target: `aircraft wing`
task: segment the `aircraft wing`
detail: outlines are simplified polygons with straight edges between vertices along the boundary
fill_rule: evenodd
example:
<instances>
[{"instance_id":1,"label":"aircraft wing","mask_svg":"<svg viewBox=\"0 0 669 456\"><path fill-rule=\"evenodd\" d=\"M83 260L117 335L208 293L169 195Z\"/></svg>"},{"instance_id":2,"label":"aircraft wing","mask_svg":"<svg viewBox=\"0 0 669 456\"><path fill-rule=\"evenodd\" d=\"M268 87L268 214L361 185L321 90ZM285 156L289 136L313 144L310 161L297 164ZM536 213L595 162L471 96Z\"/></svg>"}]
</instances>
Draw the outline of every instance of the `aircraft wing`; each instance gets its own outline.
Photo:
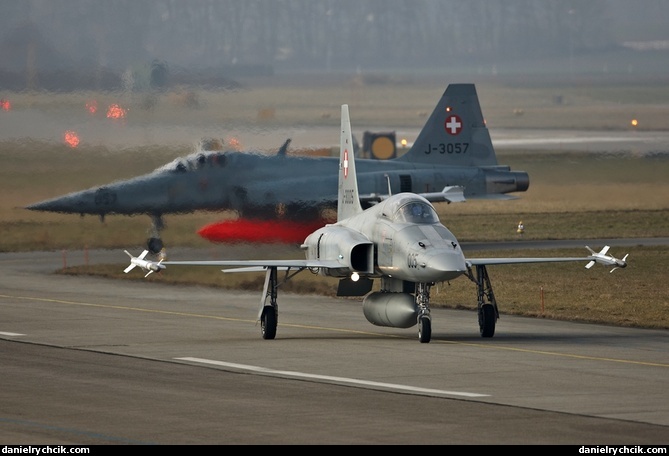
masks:
<instances>
[{"instance_id":1,"label":"aircraft wing","mask_svg":"<svg viewBox=\"0 0 669 456\"><path fill-rule=\"evenodd\" d=\"M627 265L626 260L628 256L627 254L621 260L608 253L610 246L606 245L597 253L587 245L586 248L592 254L586 257L532 257L492 258L470 258L465 260L468 266L479 266L492 265L515 264L538 263L559 262L586 261L590 262L586 266L589 270L596 262L605 266L614 266L611 272L618 268L625 268Z\"/></svg>"},{"instance_id":2,"label":"aircraft wing","mask_svg":"<svg viewBox=\"0 0 669 456\"><path fill-rule=\"evenodd\" d=\"M464 261L470 266L481 265L495 265L516 264L537 263L560 262L587 261L596 260L592 255L587 257L533 257L497 258L468 258Z\"/></svg>"},{"instance_id":3,"label":"aircraft wing","mask_svg":"<svg viewBox=\"0 0 669 456\"><path fill-rule=\"evenodd\" d=\"M588 261L585 268L589 269L596 263L606 266L612 266L611 272L619 268L625 268L627 265L626 260L629 255L625 255L621 260L615 257L607 254L610 246L606 246L599 252L594 252L591 248L587 247L593 254L586 257L535 257L497 258L470 258L465 260L468 267L475 266L498 265L535 263L563 262L584 261Z\"/></svg>"},{"instance_id":4,"label":"aircraft wing","mask_svg":"<svg viewBox=\"0 0 669 456\"><path fill-rule=\"evenodd\" d=\"M271 267L275 267L282 270L287 269L327 268L340 268L344 266L336 261L311 260L301 259L295 259L293 260L208 260L200 261L196 260L190 261L162 261L162 265L206 266L222 267L224 272L259 272Z\"/></svg>"}]
</instances>

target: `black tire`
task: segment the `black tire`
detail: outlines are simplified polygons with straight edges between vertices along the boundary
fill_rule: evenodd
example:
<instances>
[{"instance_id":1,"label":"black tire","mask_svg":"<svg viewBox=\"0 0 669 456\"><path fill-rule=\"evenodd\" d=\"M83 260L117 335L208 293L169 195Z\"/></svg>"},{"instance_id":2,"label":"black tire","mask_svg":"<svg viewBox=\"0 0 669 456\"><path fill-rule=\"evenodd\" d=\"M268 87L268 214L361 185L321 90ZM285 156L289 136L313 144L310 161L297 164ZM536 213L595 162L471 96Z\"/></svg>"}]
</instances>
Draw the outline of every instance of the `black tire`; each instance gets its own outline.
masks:
<instances>
[{"instance_id":1,"label":"black tire","mask_svg":"<svg viewBox=\"0 0 669 456\"><path fill-rule=\"evenodd\" d=\"M157 254L161 252L163 248L163 243L161 239L159 238L152 237L147 240L147 249L153 254Z\"/></svg>"},{"instance_id":2,"label":"black tire","mask_svg":"<svg viewBox=\"0 0 669 456\"><path fill-rule=\"evenodd\" d=\"M418 326L418 336L420 343L429 343L431 339L431 319L425 316L419 317Z\"/></svg>"},{"instance_id":3,"label":"black tire","mask_svg":"<svg viewBox=\"0 0 669 456\"><path fill-rule=\"evenodd\" d=\"M277 325L277 317L275 308L271 306L264 306L261 316L261 332L263 339L268 340L274 339L276 337Z\"/></svg>"},{"instance_id":4,"label":"black tire","mask_svg":"<svg viewBox=\"0 0 669 456\"><path fill-rule=\"evenodd\" d=\"M488 304L482 306L479 313L479 317L480 333L482 337L487 338L493 337L495 332L496 318L495 310L493 305Z\"/></svg>"}]
</instances>

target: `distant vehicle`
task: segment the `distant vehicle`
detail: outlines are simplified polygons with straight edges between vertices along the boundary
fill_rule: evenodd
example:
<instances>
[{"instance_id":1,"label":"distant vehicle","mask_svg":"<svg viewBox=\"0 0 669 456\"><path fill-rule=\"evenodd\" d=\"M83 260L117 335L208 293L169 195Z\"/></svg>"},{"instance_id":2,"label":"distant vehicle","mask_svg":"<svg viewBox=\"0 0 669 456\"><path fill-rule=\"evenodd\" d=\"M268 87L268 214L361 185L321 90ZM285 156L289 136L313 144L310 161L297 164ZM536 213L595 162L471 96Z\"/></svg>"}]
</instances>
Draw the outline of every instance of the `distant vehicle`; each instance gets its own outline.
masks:
<instances>
[{"instance_id":1,"label":"distant vehicle","mask_svg":"<svg viewBox=\"0 0 669 456\"><path fill-rule=\"evenodd\" d=\"M607 254L608 246L597 253L584 257L510 258L466 258L456 237L440 222L433 206L426 198L418 194L405 192L389 195L376 205L363 210L360 200L355 159L351 149L352 141L348 105L341 105L341 140L338 177L337 222L320 228L307 236L300 248L305 251L306 259L278 260L165 261L154 263L143 261L139 264L131 255L131 265L140 264L145 270L152 271L179 265L225 267L224 272L266 272L258 317L261 323L261 331L263 339L275 339L278 321L277 291L280 285L278 270L286 271L283 283L304 270L339 279L337 296L364 296L363 313L370 323L381 326L407 328L418 325L418 339L423 344L431 341L430 290L434 284L466 276L477 285L479 329L482 337L493 337L499 315L497 305L487 271L486 265L550 262L587 261L586 269L595 263L624 268L627 259L619 260ZM373 281L377 277L381 282L381 290L372 293Z\"/></svg>"},{"instance_id":2,"label":"distant vehicle","mask_svg":"<svg viewBox=\"0 0 669 456\"><path fill-rule=\"evenodd\" d=\"M335 208L337 200L337 179L333 171L338 165L338 157L314 157L287 156L287 141L276 155L238 152L199 152L173 161L148 174L43 201L26 207L32 210L98 215L102 217L108 214L148 214L152 219L153 230L147 247L154 254L163 248L160 232L164 226L162 218L164 214L185 213L197 210L235 210L245 222L242 226L228 225L229 230L209 230L209 239L219 241L243 237L251 224L259 220L282 220L298 222L311 228L329 221L323 210ZM499 166L482 114L475 86L471 84L451 84L447 88L410 150L400 157L386 160L358 159L360 197L364 208L378 201L379 195L402 192L439 193L446 187L462 187L466 198L515 198L510 193L527 191L530 177L524 171L511 171L509 166ZM292 231L294 239L303 240L304 230ZM264 226L255 227L269 233Z\"/></svg>"}]
</instances>

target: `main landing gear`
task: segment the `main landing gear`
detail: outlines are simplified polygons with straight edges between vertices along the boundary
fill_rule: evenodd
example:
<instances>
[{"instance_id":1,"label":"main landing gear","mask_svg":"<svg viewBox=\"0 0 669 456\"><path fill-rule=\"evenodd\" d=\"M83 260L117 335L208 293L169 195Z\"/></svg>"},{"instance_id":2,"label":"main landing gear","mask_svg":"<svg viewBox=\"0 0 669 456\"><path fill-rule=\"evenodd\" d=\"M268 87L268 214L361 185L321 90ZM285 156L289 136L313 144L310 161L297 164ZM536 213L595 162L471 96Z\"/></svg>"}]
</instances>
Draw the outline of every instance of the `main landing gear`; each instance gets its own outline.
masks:
<instances>
[{"instance_id":1,"label":"main landing gear","mask_svg":"<svg viewBox=\"0 0 669 456\"><path fill-rule=\"evenodd\" d=\"M479 328L482 337L489 338L494 336L496 322L499 317L498 309L488 274L485 265L476 265L476 274L469 268L467 275L477 286L477 297ZM278 267L267 267L258 316L258 321L260 322L262 338L270 340L276 337L278 322L278 311L277 294L279 285L278 274ZM431 283L415 283L415 300L417 311L418 337L420 343L430 343L432 334L430 308L429 309ZM306 268L298 268L292 272L288 270L282 284Z\"/></svg>"},{"instance_id":2,"label":"main landing gear","mask_svg":"<svg viewBox=\"0 0 669 456\"><path fill-rule=\"evenodd\" d=\"M260 321L262 338L268 340L275 339L277 331L278 321L278 308L277 297L279 285L277 267L268 267L266 272L263 290L258 317L258 321ZM306 268L299 268L292 272L288 270L283 280L284 283Z\"/></svg>"},{"instance_id":3,"label":"main landing gear","mask_svg":"<svg viewBox=\"0 0 669 456\"><path fill-rule=\"evenodd\" d=\"M476 265L476 273L475 277L470 267L467 276L477 285L477 302L479 326L481 336L485 338L494 337L496 322L499 317L498 307L496 301L490 281L488 273L485 265Z\"/></svg>"},{"instance_id":4,"label":"main landing gear","mask_svg":"<svg viewBox=\"0 0 669 456\"><path fill-rule=\"evenodd\" d=\"M278 284L276 267L271 267L267 269L263 290L263 297L261 303L259 318L261 325L261 334L263 339L275 339L278 323L278 314L277 291ZM269 303L267 302L269 298Z\"/></svg>"}]
</instances>

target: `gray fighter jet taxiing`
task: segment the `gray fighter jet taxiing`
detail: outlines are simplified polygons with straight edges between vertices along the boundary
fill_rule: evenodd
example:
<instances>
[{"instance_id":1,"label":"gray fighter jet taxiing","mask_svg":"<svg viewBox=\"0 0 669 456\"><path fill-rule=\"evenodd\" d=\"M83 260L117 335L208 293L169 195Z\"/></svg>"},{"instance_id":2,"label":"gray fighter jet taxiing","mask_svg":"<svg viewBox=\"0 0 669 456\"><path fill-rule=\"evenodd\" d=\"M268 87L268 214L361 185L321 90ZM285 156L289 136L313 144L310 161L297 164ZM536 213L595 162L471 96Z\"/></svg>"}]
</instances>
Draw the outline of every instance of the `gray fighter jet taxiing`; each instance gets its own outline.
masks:
<instances>
[{"instance_id":1,"label":"gray fighter jet taxiing","mask_svg":"<svg viewBox=\"0 0 669 456\"><path fill-rule=\"evenodd\" d=\"M423 344L431 341L430 290L434 284L466 276L477 285L479 328L482 337L493 337L499 315L497 305L486 269L486 265L550 262L585 261L623 268L627 263L607 254L608 247L587 257L504 258L466 258L456 237L440 222L433 206L425 197L415 193L405 192L389 195L377 204L365 210L361 206L354 154L351 148L352 138L347 104L342 109L340 155L339 159L337 221L322 227L308 235L301 246L307 259L281 260L163 261L156 264L141 262L143 269L153 271L179 265L224 267L223 272L266 272L258 317L261 323L261 331L263 339L275 339L278 319L277 293L279 285L305 270L340 279L337 296L364 296L363 313L370 323L381 326L408 328L418 324L418 339ZM372 291L373 279L380 279L380 291ZM279 282L279 270L285 271L285 277ZM131 265L137 262L131 257Z\"/></svg>"},{"instance_id":2,"label":"gray fighter jet taxiing","mask_svg":"<svg viewBox=\"0 0 669 456\"><path fill-rule=\"evenodd\" d=\"M201 210L233 210L239 214L239 221L233 220L209 227L200 233L203 237L216 242L256 241L257 236L298 243L311 231L332 219L323 218L324 208L334 209L337 201L337 180L331 169L337 166L338 157L308 157L287 155L285 143L276 155L242 152L199 152L175 160L148 174L35 203L26 208L32 210L104 216L108 214L148 214L152 219L152 231L147 248L154 254L164 247L160 235L164 214L185 213ZM383 194L405 192L441 192L445 187L461 186L466 198L516 198L509 193L527 191L530 177L524 171L511 171L509 166L499 165L482 114L475 86L471 84L451 84L447 88L410 150L399 158L383 160L358 159L358 176L362 204L366 207Z\"/></svg>"}]
</instances>

